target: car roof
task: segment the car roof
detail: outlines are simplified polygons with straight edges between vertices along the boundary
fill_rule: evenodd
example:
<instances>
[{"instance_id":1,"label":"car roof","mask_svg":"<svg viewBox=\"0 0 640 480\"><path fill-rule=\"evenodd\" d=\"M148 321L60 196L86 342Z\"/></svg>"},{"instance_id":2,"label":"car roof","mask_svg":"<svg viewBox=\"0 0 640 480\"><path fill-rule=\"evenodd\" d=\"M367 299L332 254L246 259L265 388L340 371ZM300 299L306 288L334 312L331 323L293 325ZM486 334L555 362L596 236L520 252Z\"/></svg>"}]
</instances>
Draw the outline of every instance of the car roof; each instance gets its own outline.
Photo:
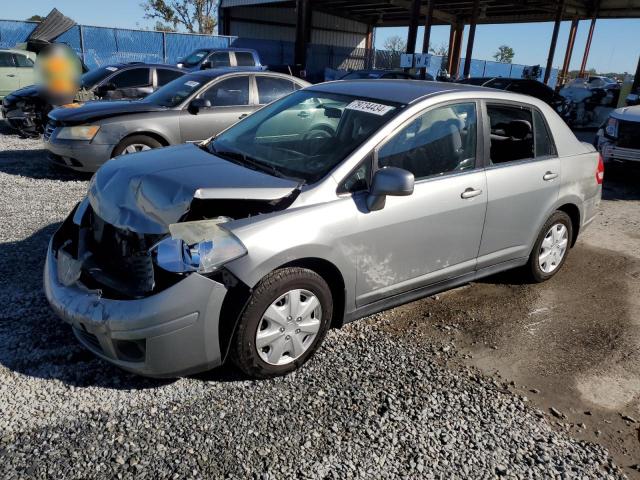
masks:
<instances>
[{"instance_id":1,"label":"car roof","mask_svg":"<svg viewBox=\"0 0 640 480\"><path fill-rule=\"evenodd\" d=\"M210 52L215 51L227 51L242 52L246 52L257 53L255 49L238 47L200 47L202 48L197 48L192 51L208 51Z\"/></svg>"},{"instance_id":2,"label":"car roof","mask_svg":"<svg viewBox=\"0 0 640 480\"><path fill-rule=\"evenodd\" d=\"M225 67L221 68L209 69L194 71L196 72L186 73L184 77L186 79L191 77L210 80L223 75L234 74L250 74L261 75L276 76L278 77L302 81L298 77L278 72L274 72L266 70L257 70L253 67L242 68L232 67ZM185 70L180 69L181 71Z\"/></svg>"},{"instance_id":3,"label":"car roof","mask_svg":"<svg viewBox=\"0 0 640 480\"><path fill-rule=\"evenodd\" d=\"M156 63L134 62L129 62L127 63L115 63L111 64L103 65L97 68L106 67L116 67L119 69L133 68L142 67L148 67L165 68L178 71L184 71L174 65L170 65L161 63Z\"/></svg>"},{"instance_id":4,"label":"car roof","mask_svg":"<svg viewBox=\"0 0 640 480\"><path fill-rule=\"evenodd\" d=\"M1 52L3 52L19 54L25 55L30 54L35 55L35 53L29 51L17 49L0 49Z\"/></svg>"},{"instance_id":5,"label":"car roof","mask_svg":"<svg viewBox=\"0 0 640 480\"><path fill-rule=\"evenodd\" d=\"M485 92L489 89L473 86L453 83L415 80L381 79L372 80L366 79L364 80L341 80L319 84L307 88L310 90L322 92L349 95L405 104L411 103L429 95L455 91L470 91Z\"/></svg>"}]
</instances>

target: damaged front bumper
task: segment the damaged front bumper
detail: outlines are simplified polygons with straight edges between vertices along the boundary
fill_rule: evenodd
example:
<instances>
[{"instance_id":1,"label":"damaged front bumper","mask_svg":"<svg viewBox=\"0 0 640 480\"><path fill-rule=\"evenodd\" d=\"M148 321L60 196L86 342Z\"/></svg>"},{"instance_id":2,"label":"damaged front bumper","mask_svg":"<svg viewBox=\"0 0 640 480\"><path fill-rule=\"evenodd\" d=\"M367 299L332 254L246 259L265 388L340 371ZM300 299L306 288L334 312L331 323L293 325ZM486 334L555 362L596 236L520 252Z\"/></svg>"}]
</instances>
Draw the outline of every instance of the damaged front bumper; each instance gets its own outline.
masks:
<instances>
[{"instance_id":1,"label":"damaged front bumper","mask_svg":"<svg viewBox=\"0 0 640 480\"><path fill-rule=\"evenodd\" d=\"M168 288L145 298L126 300L104 298L101 291L88 289L79 279L72 283L64 281L69 260L65 255L59 255L54 247L66 239L56 238L67 233L63 225L53 237L48 250L44 274L44 288L47 299L58 316L71 325L78 340L96 355L126 370L142 375L156 377L175 377L205 371L221 364L222 358L219 337L219 327L221 308L228 290L224 285L196 273L191 274Z\"/></svg>"}]
</instances>

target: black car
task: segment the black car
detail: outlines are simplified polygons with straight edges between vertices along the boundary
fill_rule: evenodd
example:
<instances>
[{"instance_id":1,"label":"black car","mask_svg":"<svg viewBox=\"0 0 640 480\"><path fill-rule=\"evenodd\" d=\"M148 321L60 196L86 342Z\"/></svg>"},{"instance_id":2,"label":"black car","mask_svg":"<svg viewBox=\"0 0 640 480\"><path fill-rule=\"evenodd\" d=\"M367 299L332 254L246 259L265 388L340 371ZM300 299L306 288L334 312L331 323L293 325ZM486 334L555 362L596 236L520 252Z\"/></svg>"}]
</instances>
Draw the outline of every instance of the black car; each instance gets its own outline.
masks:
<instances>
[{"instance_id":1,"label":"black car","mask_svg":"<svg viewBox=\"0 0 640 480\"><path fill-rule=\"evenodd\" d=\"M473 77L460 80L457 83L487 87L519 93L535 97L554 107L563 103L564 99L551 88L543 83L536 80L517 78L491 77Z\"/></svg>"},{"instance_id":2,"label":"black car","mask_svg":"<svg viewBox=\"0 0 640 480\"><path fill-rule=\"evenodd\" d=\"M374 70L356 70L348 73L339 79L344 80L351 80L374 79L409 79L413 80L418 78L411 74L402 71L394 70L372 69ZM434 80L433 76L427 73L425 79L428 80Z\"/></svg>"},{"instance_id":3,"label":"black car","mask_svg":"<svg viewBox=\"0 0 640 480\"><path fill-rule=\"evenodd\" d=\"M132 63L120 63L100 67L82 74L80 88L74 100L76 102L95 100L135 99L142 98L164 85L184 74L183 70L173 66L161 64L146 64L138 62ZM16 90L4 98L2 104L2 114L11 126L16 129L24 136L36 136L43 132L47 119L47 114L55 107L47 102L41 86L33 85Z\"/></svg>"}]
</instances>

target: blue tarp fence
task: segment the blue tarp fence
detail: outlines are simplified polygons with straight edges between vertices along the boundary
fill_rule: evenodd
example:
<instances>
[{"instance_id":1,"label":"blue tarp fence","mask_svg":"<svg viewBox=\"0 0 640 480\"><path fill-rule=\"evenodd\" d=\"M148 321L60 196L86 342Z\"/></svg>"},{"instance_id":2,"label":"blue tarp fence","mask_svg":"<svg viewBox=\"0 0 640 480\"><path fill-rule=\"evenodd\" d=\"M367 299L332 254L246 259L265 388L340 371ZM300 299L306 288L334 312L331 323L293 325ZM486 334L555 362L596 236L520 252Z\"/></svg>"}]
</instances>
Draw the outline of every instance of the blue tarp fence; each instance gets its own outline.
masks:
<instances>
[{"instance_id":1,"label":"blue tarp fence","mask_svg":"<svg viewBox=\"0 0 640 480\"><path fill-rule=\"evenodd\" d=\"M239 47L252 48L258 51L264 65L278 65L293 64L294 43L284 41L150 31L78 25L57 38L56 42L65 43L75 50L89 68L112 63L138 61L152 63L177 63L179 57L185 56L196 48L207 47ZM324 81L324 69L348 70L368 68L400 68L400 54L396 52L347 48L322 45L309 45L307 72L310 81ZM10 48L25 41L36 26L36 22L0 20L0 48ZM471 76L495 76L520 78L525 66L473 59L471 63ZM429 71L434 77L440 67L442 57L432 56ZM552 69L549 85L554 86L557 79L558 69ZM540 79L545 75L543 67Z\"/></svg>"}]
</instances>

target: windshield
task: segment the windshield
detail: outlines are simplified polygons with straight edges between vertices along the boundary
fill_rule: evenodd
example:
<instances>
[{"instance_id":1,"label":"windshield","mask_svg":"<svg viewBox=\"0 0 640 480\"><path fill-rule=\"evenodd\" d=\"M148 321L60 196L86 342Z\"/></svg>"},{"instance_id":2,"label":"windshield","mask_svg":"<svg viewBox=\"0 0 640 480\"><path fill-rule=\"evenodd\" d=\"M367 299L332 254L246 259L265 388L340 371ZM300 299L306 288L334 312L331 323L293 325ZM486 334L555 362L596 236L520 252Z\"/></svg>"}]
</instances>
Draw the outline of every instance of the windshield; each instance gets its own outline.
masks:
<instances>
[{"instance_id":1,"label":"windshield","mask_svg":"<svg viewBox=\"0 0 640 480\"><path fill-rule=\"evenodd\" d=\"M191 67L199 64L202 59L208 54L209 50L205 49L201 49L193 52L183 59L181 62L185 67Z\"/></svg>"},{"instance_id":2,"label":"windshield","mask_svg":"<svg viewBox=\"0 0 640 480\"><path fill-rule=\"evenodd\" d=\"M159 106L172 108L179 105L206 83L208 79L193 75L189 75L173 80L146 97L142 102L151 103Z\"/></svg>"},{"instance_id":3,"label":"windshield","mask_svg":"<svg viewBox=\"0 0 640 480\"><path fill-rule=\"evenodd\" d=\"M94 69L82 75L81 80L81 86L86 89L90 89L115 72L119 70L119 68L114 66L107 66Z\"/></svg>"},{"instance_id":4,"label":"windshield","mask_svg":"<svg viewBox=\"0 0 640 480\"><path fill-rule=\"evenodd\" d=\"M332 94L303 89L265 107L222 133L208 144L209 151L223 157L276 175L302 179L308 183L314 183L322 178L400 111L403 105L359 98L354 96Z\"/></svg>"}]
</instances>

